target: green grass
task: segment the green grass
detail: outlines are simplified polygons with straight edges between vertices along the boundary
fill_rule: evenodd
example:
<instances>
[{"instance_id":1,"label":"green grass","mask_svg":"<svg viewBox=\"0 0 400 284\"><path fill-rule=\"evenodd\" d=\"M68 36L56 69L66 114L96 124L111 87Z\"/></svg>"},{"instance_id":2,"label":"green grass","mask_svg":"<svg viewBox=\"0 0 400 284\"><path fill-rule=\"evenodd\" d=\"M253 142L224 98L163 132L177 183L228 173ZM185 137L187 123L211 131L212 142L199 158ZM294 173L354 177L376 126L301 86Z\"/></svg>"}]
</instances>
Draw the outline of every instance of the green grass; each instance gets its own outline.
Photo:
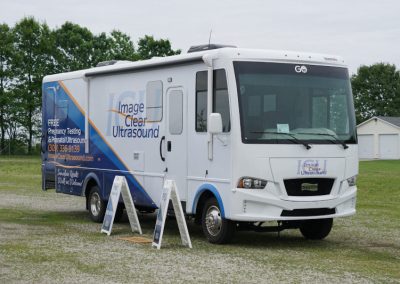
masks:
<instances>
[{"instance_id":1,"label":"green grass","mask_svg":"<svg viewBox=\"0 0 400 284\"><path fill-rule=\"evenodd\" d=\"M392 161L366 161L360 163L360 175L358 181L358 186L359 190L358 195L358 204L357 208L363 213L373 214L388 220L400 220L400 161L394 160ZM395 225L399 225L399 221Z\"/></svg>"},{"instance_id":2,"label":"green grass","mask_svg":"<svg viewBox=\"0 0 400 284\"><path fill-rule=\"evenodd\" d=\"M116 224L111 238L99 233L100 226L91 222L84 209L58 210L24 206L0 205L0 282L20 281L25 282L83 282L130 282L140 275L140 282L159 282L165 279L181 282L204 282L211 269L214 282L292 282L296 283L313 282L369 282L400 283L400 161L366 161L360 163L360 173L358 180L357 214L353 217L337 219L330 235L324 241L309 241L304 239L297 230L285 231L280 234L270 233L238 232L233 244L222 246L212 245L205 241L200 228L192 223L188 224L194 249L190 251L180 245L179 232L174 220L167 221L162 249L158 252L149 246L135 245L118 240L119 236L131 235L128 223ZM2 158L0 160L0 199L12 196L37 200L46 199L56 203L65 198L73 198L50 191L41 192L40 159L32 157ZM151 237L155 221L154 216L139 215L145 236ZM182 267L192 274L182 273Z\"/></svg>"},{"instance_id":3,"label":"green grass","mask_svg":"<svg viewBox=\"0 0 400 284\"><path fill-rule=\"evenodd\" d=\"M39 157L35 156L21 156L15 157L11 156L0 156L0 191L11 191L16 194L37 194L37 190L40 189L41 183L41 162Z\"/></svg>"}]
</instances>

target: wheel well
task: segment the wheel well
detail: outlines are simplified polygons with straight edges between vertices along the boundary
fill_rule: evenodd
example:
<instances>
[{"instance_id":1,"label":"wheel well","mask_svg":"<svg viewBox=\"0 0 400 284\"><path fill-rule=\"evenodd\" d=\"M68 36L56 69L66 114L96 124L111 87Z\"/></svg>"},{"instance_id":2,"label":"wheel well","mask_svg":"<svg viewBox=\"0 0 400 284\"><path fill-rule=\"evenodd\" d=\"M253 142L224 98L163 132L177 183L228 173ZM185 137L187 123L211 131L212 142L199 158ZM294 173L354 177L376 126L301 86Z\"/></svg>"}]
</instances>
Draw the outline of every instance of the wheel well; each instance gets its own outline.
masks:
<instances>
[{"instance_id":1,"label":"wheel well","mask_svg":"<svg viewBox=\"0 0 400 284\"><path fill-rule=\"evenodd\" d=\"M200 196L197 203L195 212L195 220L196 224L201 224L201 219L204 206L205 203L209 198L214 197L215 199L215 195L209 190L205 190Z\"/></svg>"},{"instance_id":2,"label":"wheel well","mask_svg":"<svg viewBox=\"0 0 400 284\"><path fill-rule=\"evenodd\" d=\"M85 189L86 203L86 209L88 210L89 208L88 199L90 192L91 188L94 186L98 185L95 179L94 178L90 178L86 185Z\"/></svg>"}]
</instances>

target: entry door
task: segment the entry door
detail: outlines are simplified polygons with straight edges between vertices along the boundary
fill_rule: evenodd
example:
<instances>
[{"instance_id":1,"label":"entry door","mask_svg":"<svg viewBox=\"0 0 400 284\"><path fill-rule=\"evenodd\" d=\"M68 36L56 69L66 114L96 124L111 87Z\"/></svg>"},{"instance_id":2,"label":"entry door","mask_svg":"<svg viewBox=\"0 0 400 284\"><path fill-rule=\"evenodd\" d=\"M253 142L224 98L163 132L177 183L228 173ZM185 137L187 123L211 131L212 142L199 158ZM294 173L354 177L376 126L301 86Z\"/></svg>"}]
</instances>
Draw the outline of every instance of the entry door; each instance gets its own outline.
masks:
<instances>
[{"instance_id":1,"label":"entry door","mask_svg":"<svg viewBox=\"0 0 400 284\"><path fill-rule=\"evenodd\" d=\"M181 201L187 201L187 182L186 184L187 171L187 106L186 108L187 100L183 88L178 87L176 88L169 88L166 93L167 100L167 111L166 151L167 178L174 179L177 185Z\"/></svg>"}]
</instances>

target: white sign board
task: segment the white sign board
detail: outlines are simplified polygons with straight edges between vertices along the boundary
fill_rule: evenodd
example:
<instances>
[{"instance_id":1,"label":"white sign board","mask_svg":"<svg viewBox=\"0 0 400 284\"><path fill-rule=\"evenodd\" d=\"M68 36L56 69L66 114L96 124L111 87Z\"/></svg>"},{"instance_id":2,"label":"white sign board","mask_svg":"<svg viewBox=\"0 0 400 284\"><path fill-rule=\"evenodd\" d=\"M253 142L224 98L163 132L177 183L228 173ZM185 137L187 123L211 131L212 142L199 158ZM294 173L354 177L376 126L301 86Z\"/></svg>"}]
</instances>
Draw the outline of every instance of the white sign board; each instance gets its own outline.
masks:
<instances>
[{"instance_id":1,"label":"white sign board","mask_svg":"<svg viewBox=\"0 0 400 284\"><path fill-rule=\"evenodd\" d=\"M160 250L161 246L162 240L168 208L169 200L172 200L172 203L179 229L183 245L192 248L192 246L186 222L181 203L179 197L175 182L172 180L166 180L164 184L163 190L158 212L157 217L154 233L152 246Z\"/></svg>"},{"instance_id":2,"label":"white sign board","mask_svg":"<svg viewBox=\"0 0 400 284\"><path fill-rule=\"evenodd\" d=\"M120 196L122 193L122 198L126 209L132 232L139 232L137 233L142 234L141 228L131 194L125 176L115 176L106 210L106 211L101 230L102 233L107 233L107 236L111 234L113 224Z\"/></svg>"}]
</instances>

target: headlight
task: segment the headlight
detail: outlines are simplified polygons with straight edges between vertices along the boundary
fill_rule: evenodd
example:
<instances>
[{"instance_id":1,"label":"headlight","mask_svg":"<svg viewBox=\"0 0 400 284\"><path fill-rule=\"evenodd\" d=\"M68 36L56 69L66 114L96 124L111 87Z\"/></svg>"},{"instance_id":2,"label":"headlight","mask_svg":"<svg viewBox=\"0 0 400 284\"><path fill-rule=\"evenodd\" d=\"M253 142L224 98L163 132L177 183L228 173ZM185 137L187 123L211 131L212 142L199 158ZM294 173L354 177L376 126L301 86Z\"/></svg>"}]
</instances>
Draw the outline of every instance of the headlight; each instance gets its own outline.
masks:
<instances>
[{"instance_id":1,"label":"headlight","mask_svg":"<svg viewBox=\"0 0 400 284\"><path fill-rule=\"evenodd\" d=\"M351 188L351 186L355 186L356 185L357 175L354 176L347 179L348 184Z\"/></svg>"},{"instance_id":2,"label":"headlight","mask_svg":"<svg viewBox=\"0 0 400 284\"><path fill-rule=\"evenodd\" d=\"M244 177L240 179L238 183L238 188L255 189L263 189L266 187L267 183L267 181L261 179L249 177Z\"/></svg>"}]
</instances>

